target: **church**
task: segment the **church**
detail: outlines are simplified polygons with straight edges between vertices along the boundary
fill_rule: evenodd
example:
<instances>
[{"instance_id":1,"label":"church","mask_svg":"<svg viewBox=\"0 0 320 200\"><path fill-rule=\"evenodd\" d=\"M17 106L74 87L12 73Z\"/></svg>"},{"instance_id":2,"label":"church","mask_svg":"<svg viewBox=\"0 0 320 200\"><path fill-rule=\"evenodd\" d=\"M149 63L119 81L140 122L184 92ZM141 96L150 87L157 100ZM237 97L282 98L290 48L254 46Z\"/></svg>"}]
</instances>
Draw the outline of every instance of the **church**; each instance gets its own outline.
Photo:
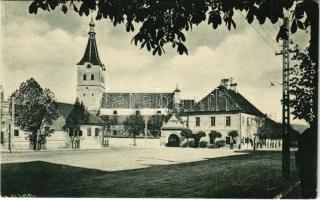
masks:
<instances>
[{"instance_id":1,"label":"church","mask_svg":"<svg viewBox=\"0 0 320 200\"><path fill-rule=\"evenodd\" d=\"M127 116L136 113L142 115L146 120L153 115L168 115L176 105L180 104L180 91L178 87L169 92L135 93L117 93L105 92L105 72L107 67L102 62L99 56L95 35L96 35L94 28L96 26L91 18L89 36L86 48L82 59L76 64L77 70L77 76L76 97L83 102L87 109L92 113L107 117L116 116L119 124L124 121ZM119 133L114 132L114 136ZM189 104L185 104L191 106L189 99Z\"/></svg>"}]
</instances>

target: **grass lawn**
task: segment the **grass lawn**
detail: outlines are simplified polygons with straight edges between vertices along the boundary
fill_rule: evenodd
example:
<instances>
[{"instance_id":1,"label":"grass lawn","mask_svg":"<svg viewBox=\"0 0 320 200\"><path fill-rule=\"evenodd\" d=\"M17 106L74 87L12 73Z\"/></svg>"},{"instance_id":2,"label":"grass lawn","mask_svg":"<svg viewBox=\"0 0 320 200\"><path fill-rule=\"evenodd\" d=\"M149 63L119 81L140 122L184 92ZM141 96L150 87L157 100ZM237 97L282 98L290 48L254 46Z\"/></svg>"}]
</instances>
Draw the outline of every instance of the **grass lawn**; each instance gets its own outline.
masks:
<instances>
[{"instance_id":1,"label":"grass lawn","mask_svg":"<svg viewBox=\"0 0 320 200\"><path fill-rule=\"evenodd\" d=\"M203 161L188 163L162 166L158 165L140 169L111 172L76 167L39 161L20 163L1 164L1 194L4 196L16 195L28 193L38 197L183 197L206 198L272 198L281 192L284 186L281 177L281 152L257 152L244 155L240 155L228 157L211 159Z\"/></svg>"}]
</instances>

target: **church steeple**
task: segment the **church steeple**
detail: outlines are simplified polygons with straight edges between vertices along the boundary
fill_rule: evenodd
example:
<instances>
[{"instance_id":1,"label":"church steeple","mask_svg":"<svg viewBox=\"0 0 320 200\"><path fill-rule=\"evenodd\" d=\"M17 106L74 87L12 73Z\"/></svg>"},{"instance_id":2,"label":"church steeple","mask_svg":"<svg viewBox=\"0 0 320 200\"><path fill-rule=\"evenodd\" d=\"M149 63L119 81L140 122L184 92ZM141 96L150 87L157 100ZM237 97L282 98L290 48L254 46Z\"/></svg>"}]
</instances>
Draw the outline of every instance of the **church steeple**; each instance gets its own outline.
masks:
<instances>
[{"instance_id":1,"label":"church steeple","mask_svg":"<svg viewBox=\"0 0 320 200\"><path fill-rule=\"evenodd\" d=\"M89 35L87 46L83 57L79 63L76 65L82 65L86 63L87 62L91 63L93 65L100 65L103 69L104 67L104 66L100 60L97 48L97 46L95 38L95 34L96 34L94 30L95 25L92 17L91 16L91 21L89 25L90 27L90 29L88 33Z\"/></svg>"}]
</instances>

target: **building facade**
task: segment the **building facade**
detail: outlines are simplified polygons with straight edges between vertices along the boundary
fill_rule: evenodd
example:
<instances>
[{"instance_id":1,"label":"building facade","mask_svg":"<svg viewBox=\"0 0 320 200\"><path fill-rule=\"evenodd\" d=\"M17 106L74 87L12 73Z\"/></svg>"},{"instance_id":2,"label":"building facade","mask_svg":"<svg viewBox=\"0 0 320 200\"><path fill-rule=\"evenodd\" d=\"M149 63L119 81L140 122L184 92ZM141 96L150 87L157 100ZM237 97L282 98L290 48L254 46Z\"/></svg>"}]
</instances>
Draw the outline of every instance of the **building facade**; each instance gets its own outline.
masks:
<instances>
[{"instance_id":1,"label":"building facade","mask_svg":"<svg viewBox=\"0 0 320 200\"><path fill-rule=\"evenodd\" d=\"M220 85L189 109L183 109L181 116L184 126L192 131L194 133L203 132L207 135L201 139L210 142L210 132L213 131L219 132L222 136L219 140L224 140L226 144L235 143L240 148L248 145L248 141L252 141L257 133L258 126L256 122L258 118L263 118L266 116L237 91L237 84L231 79L222 79ZM169 131L162 131L162 144L169 143L170 134L176 134ZM232 139L228 133L237 132L238 136ZM184 139L180 136L180 140Z\"/></svg>"}]
</instances>

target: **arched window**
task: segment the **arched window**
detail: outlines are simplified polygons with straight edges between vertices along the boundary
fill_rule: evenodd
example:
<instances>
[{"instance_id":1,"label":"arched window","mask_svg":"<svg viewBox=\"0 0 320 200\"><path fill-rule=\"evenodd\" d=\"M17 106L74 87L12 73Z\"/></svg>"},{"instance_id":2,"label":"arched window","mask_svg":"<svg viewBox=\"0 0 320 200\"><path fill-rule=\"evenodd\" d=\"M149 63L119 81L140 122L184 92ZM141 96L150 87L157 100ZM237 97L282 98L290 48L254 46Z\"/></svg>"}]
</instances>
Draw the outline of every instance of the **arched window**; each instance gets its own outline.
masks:
<instances>
[{"instance_id":1,"label":"arched window","mask_svg":"<svg viewBox=\"0 0 320 200\"><path fill-rule=\"evenodd\" d=\"M83 80L86 80L86 74L83 75Z\"/></svg>"}]
</instances>

